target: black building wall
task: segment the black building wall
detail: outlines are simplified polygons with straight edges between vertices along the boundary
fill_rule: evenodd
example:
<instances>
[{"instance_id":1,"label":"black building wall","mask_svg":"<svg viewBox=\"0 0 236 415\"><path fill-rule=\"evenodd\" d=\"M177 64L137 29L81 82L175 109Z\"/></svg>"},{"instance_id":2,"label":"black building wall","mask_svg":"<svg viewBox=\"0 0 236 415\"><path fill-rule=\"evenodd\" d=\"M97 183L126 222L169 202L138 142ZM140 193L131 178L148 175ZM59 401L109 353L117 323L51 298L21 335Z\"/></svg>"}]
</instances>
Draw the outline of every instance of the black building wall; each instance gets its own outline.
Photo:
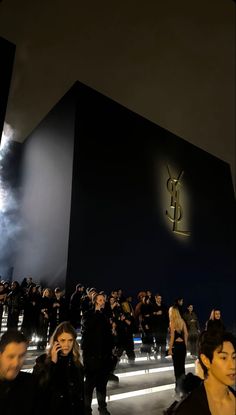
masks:
<instances>
[{"instance_id":1,"label":"black building wall","mask_svg":"<svg viewBox=\"0 0 236 415\"><path fill-rule=\"evenodd\" d=\"M210 309L214 306L220 307L226 320L233 325L234 306L235 266L233 258L234 246L235 203L229 165L132 112L108 98L78 82L72 88L53 109L27 140L24 146L22 219L24 223L24 237L20 242L19 253L15 268L18 275L32 274L37 279L42 279L52 286L65 284L68 295L72 292L77 281L108 291L118 286L134 295L142 288L162 292L165 302L170 303L178 296L183 296L185 301L193 303L203 320L207 320ZM173 205L176 209L170 206L172 196ZM172 223L174 216L176 212L176 221ZM174 198L174 187L177 193Z\"/></svg>"},{"instance_id":2,"label":"black building wall","mask_svg":"<svg viewBox=\"0 0 236 415\"><path fill-rule=\"evenodd\" d=\"M0 144L1 140L2 132L5 118L8 96L9 92L12 73L14 59L15 53L15 45L0 36L0 58L1 62L0 67Z\"/></svg>"},{"instance_id":3,"label":"black building wall","mask_svg":"<svg viewBox=\"0 0 236 415\"><path fill-rule=\"evenodd\" d=\"M7 145L1 152L0 156L0 273L1 279L12 281L13 271L13 265L18 247L17 241L20 235L21 230L20 226L19 217L20 189L21 160L22 146L20 143L10 140Z\"/></svg>"},{"instance_id":4,"label":"black building wall","mask_svg":"<svg viewBox=\"0 0 236 415\"><path fill-rule=\"evenodd\" d=\"M14 203L14 198L18 188L17 182L20 151L20 146L16 143L11 143L9 144L7 149L1 150L0 159L0 278L11 279L12 275L12 262L14 254L15 231L16 227L15 225L17 209ZM7 105L15 53L15 45L0 36L0 122L0 147ZM11 189L10 195L8 191L10 187Z\"/></svg>"},{"instance_id":5,"label":"black building wall","mask_svg":"<svg viewBox=\"0 0 236 415\"><path fill-rule=\"evenodd\" d=\"M92 286L107 290L120 286L127 292L135 293L142 288L162 292L168 303L178 296L184 296L185 302L192 302L202 310L202 318L208 317L210 307L219 306L225 314L233 322L235 277L235 266L233 258L235 221L233 188L229 165L143 118L93 90L78 85L78 104L72 201L68 275L67 282L68 290L79 280ZM167 218L166 210L174 214L170 206L171 195L167 188L169 173L175 178L182 172L179 203L182 207L182 218L178 224L179 229L190 232L190 237L173 232L173 223Z\"/></svg>"}]
</instances>

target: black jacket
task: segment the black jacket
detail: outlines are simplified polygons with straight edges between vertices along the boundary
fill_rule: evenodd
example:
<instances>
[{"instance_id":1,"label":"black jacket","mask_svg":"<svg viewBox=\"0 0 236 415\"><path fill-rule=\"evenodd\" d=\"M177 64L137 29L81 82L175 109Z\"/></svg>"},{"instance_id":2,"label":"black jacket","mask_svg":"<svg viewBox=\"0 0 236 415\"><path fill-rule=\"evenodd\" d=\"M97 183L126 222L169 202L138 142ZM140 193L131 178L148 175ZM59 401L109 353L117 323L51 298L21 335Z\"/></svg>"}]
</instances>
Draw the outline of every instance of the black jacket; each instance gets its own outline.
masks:
<instances>
[{"instance_id":1,"label":"black jacket","mask_svg":"<svg viewBox=\"0 0 236 415\"><path fill-rule=\"evenodd\" d=\"M42 408L41 410L43 414L58 415L62 414L65 415L84 415L84 375L82 366L77 366L74 362L72 354L65 356L59 356L56 364L50 360L50 359L45 353L37 358L33 371L33 375L37 382L40 398L39 407L42 403Z\"/></svg>"},{"instance_id":2,"label":"black jacket","mask_svg":"<svg viewBox=\"0 0 236 415\"><path fill-rule=\"evenodd\" d=\"M112 336L111 325L109 319L104 311L98 311L90 310L86 312L82 320L82 330L81 347L83 351L83 359L85 370L95 370L103 366L108 370L112 360L112 356L113 340Z\"/></svg>"},{"instance_id":3,"label":"black jacket","mask_svg":"<svg viewBox=\"0 0 236 415\"><path fill-rule=\"evenodd\" d=\"M18 413L26 415L36 415L36 386L32 374L21 371L14 380L10 381L0 380L0 408L1 414L6 415L14 415Z\"/></svg>"},{"instance_id":4,"label":"black jacket","mask_svg":"<svg viewBox=\"0 0 236 415\"><path fill-rule=\"evenodd\" d=\"M190 393L186 398L179 402L173 411L173 415L211 415L211 414L208 403L206 391L204 385L203 381L200 386L199 386ZM234 394L235 396L235 392L234 390L230 388L230 389Z\"/></svg>"}]
</instances>

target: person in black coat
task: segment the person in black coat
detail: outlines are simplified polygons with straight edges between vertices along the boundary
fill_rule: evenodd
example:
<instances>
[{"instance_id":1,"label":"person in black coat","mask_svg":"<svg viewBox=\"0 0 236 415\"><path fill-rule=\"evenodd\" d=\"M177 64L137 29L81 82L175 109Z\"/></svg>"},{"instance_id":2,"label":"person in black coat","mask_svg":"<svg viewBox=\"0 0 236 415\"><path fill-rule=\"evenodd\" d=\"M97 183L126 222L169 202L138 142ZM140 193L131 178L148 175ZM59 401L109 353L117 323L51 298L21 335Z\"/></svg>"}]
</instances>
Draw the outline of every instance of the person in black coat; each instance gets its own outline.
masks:
<instances>
[{"instance_id":1,"label":"person in black coat","mask_svg":"<svg viewBox=\"0 0 236 415\"><path fill-rule=\"evenodd\" d=\"M156 358L160 350L161 359L165 362L166 354L166 349L167 335L169 323L169 319L168 310L167 306L162 302L162 297L158 292L155 296L155 301L153 305L152 322L152 330L155 341L155 346Z\"/></svg>"},{"instance_id":2,"label":"person in black coat","mask_svg":"<svg viewBox=\"0 0 236 415\"><path fill-rule=\"evenodd\" d=\"M221 312L219 309L220 308L213 308L210 314L209 320L207 320L206 325L206 330L217 331L215 332L221 331L225 331L225 326L222 319Z\"/></svg>"},{"instance_id":3,"label":"person in black coat","mask_svg":"<svg viewBox=\"0 0 236 415\"><path fill-rule=\"evenodd\" d=\"M37 358L33 370L33 375L35 378L38 386L41 405L41 412L45 415L84 415L84 373L82 364L80 358L80 349L76 339L77 335L72 325L67 321L59 324L51 337L48 352L41 355Z\"/></svg>"},{"instance_id":4,"label":"person in black coat","mask_svg":"<svg viewBox=\"0 0 236 415\"><path fill-rule=\"evenodd\" d=\"M11 286L11 290L7 296L6 301L7 307L8 307L7 328L10 329L17 329L18 325L19 317L20 313L23 308L23 297L21 289L18 281L13 281Z\"/></svg>"},{"instance_id":5,"label":"person in black coat","mask_svg":"<svg viewBox=\"0 0 236 415\"><path fill-rule=\"evenodd\" d=\"M81 307L82 297L84 296L85 290L84 286L81 284L77 284L75 290L71 296L70 298L69 305L69 309L70 321L73 326L75 329L80 328L81 318Z\"/></svg>"},{"instance_id":6,"label":"person in black coat","mask_svg":"<svg viewBox=\"0 0 236 415\"><path fill-rule=\"evenodd\" d=\"M24 334L19 331L11 329L3 334L0 341L0 406L1 414L8 415L14 415L17 413L27 415L37 415L35 403L37 395L37 389L32 374L21 371L27 350L28 345L28 341Z\"/></svg>"},{"instance_id":7,"label":"person in black coat","mask_svg":"<svg viewBox=\"0 0 236 415\"><path fill-rule=\"evenodd\" d=\"M60 323L68 320L68 308L67 301L60 287L56 287L54 291L54 295L52 298L51 311L49 317L49 336L51 337L52 334L56 328Z\"/></svg>"},{"instance_id":8,"label":"person in black coat","mask_svg":"<svg viewBox=\"0 0 236 415\"><path fill-rule=\"evenodd\" d=\"M98 409L101 415L109 415L106 402L106 388L110 372L113 366L112 348L113 348L112 330L109 318L104 311L105 301L105 294L95 294L93 298L93 308L84 313L82 320L82 331L81 346L83 353L83 360L85 372L85 415L91 415L92 411L91 407L93 391L95 387L98 404Z\"/></svg>"}]
</instances>

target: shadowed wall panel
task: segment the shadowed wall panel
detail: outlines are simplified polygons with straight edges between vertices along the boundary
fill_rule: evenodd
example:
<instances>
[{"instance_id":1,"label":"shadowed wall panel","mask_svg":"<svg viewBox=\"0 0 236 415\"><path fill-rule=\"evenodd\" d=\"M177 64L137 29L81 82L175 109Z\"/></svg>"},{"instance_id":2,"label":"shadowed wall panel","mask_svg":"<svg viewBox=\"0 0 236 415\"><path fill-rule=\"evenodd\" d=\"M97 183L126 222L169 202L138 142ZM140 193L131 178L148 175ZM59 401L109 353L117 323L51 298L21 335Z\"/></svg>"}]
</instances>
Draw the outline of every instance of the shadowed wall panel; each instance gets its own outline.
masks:
<instances>
[{"instance_id":1,"label":"shadowed wall panel","mask_svg":"<svg viewBox=\"0 0 236 415\"><path fill-rule=\"evenodd\" d=\"M1 140L2 132L5 118L8 96L9 92L12 73L14 59L15 53L15 45L0 36L0 57L1 61L0 68L0 144Z\"/></svg>"},{"instance_id":2,"label":"shadowed wall panel","mask_svg":"<svg viewBox=\"0 0 236 415\"><path fill-rule=\"evenodd\" d=\"M73 159L74 131L75 104L69 93L62 101L58 103L48 115L32 133L24 143L22 170L22 197L21 210L22 234L19 243L18 255L15 265L15 275L18 279L30 274L35 280L51 286L59 285L64 286L67 266L68 243L70 216L71 190Z\"/></svg>"}]
</instances>

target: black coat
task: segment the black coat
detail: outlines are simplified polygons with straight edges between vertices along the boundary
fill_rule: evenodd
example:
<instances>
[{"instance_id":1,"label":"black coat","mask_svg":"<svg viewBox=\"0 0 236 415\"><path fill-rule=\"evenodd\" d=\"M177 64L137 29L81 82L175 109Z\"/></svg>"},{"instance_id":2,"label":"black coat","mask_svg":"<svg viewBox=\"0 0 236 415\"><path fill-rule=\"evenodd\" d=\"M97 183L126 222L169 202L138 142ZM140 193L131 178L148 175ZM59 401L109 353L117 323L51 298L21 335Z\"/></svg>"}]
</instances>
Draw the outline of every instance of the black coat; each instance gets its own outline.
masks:
<instances>
[{"instance_id":1,"label":"black coat","mask_svg":"<svg viewBox=\"0 0 236 415\"><path fill-rule=\"evenodd\" d=\"M211 415L211 414L208 403L206 391L204 385L203 381L200 386L199 386L195 389L184 399L178 404L173 412L173 415ZM235 396L235 391L233 391L230 387L230 389L234 394Z\"/></svg>"},{"instance_id":2,"label":"black coat","mask_svg":"<svg viewBox=\"0 0 236 415\"><path fill-rule=\"evenodd\" d=\"M56 364L50 360L50 359L45 353L37 358L33 370L33 374L37 382L39 392L40 400L42 404L41 413L52 415L61 415L59 414L68 415L84 415L84 378L83 367L75 365L72 354L72 353L67 356L58 356L58 360Z\"/></svg>"},{"instance_id":3,"label":"black coat","mask_svg":"<svg viewBox=\"0 0 236 415\"><path fill-rule=\"evenodd\" d=\"M86 312L82 320L82 330L81 347L83 351L83 359L85 370L93 371L102 367L108 371L112 364L112 355L113 341L111 328L111 324L108 317L104 311L98 311L90 310Z\"/></svg>"},{"instance_id":4,"label":"black coat","mask_svg":"<svg viewBox=\"0 0 236 415\"><path fill-rule=\"evenodd\" d=\"M35 415L36 413L36 386L32 374L21 371L14 380L10 381L0 380L0 410L2 415L16 415L14 414Z\"/></svg>"}]
</instances>

